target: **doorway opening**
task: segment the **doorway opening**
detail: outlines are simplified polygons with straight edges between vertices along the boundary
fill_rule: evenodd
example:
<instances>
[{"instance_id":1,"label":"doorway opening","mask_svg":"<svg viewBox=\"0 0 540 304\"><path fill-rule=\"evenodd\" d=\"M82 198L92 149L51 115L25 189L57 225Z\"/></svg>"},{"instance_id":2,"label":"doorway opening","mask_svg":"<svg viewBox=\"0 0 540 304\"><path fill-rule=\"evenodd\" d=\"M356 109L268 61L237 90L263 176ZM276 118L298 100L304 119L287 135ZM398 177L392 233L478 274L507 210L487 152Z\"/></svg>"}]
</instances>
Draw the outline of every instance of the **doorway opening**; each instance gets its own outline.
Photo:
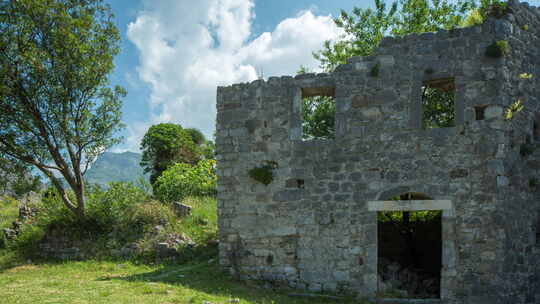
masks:
<instances>
[{"instance_id":1,"label":"doorway opening","mask_svg":"<svg viewBox=\"0 0 540 304\"><path fill-rule=\"evenodd\" d=\"M383 298L406 298L429 299L441 299L442 240L442 210L417 210L413 211L381 211L377 212L378 234L378 240L377 244L378 250L378 297ZM417 193L406 193L390 199L398 201L406 205L406 201L431 200L427 196Z\"/></svg>"}]
</instances>

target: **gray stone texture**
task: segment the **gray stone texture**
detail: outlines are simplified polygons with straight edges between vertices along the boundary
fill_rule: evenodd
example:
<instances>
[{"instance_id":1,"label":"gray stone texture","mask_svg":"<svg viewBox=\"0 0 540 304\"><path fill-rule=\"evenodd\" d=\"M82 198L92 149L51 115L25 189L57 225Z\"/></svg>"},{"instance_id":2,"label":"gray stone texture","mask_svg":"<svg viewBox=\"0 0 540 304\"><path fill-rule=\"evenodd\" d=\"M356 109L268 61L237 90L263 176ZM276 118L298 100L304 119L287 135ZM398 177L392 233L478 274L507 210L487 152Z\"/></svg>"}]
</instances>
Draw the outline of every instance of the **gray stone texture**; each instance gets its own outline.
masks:
<instances>
[{"instance_id":1,"label":"gray stone texture","mask_svg":"<svg viewBox=\"0 0 540 304\"><path fill-rule=\"evenodd\" d=\"M482 25L468 28L413 35L402 38L385 38L373 56L352 58L333 73L278 77L217 88L217 121L218 199L220 263L238 277L244 279L263 279L313 291L353 292L362 297L374 297L377 290L377 229L376 212L367 210L367 202L387 200L393 196L407 192L422 193L434 200L451 200L453 209L443 212L443 262L441 290L441 303L496 303L529 304L540 303L540 243L536 234L540 203L539 186L531 187L530 179L540 176L540 150L523 156L519 149L533 133L533 120L538 119L540 90L540 8L510 0L511 12L501 19L490 18ZM301 141L300 106L302 92L326 91L334 87L337 106L335 140ZM424 81L454 77L456 96L456 127L421 130L421 88ZM279 167L273 170L274 180L267 187L249 178L247 171L267 160L277 161ZM486 47L497 40L508 40L512 52L504 58L489 58L485 56ZM508 121L504 119L504 109L518 99L524 102L525 109ZM475 120L475 106L487 106L483 120ZM380 63L379 77L369 76L371 67ZM521 72L533 74L531 79L520 79ZM295 187L295 180L303 180L302 187Z\"/></svg>"}]
</instances>

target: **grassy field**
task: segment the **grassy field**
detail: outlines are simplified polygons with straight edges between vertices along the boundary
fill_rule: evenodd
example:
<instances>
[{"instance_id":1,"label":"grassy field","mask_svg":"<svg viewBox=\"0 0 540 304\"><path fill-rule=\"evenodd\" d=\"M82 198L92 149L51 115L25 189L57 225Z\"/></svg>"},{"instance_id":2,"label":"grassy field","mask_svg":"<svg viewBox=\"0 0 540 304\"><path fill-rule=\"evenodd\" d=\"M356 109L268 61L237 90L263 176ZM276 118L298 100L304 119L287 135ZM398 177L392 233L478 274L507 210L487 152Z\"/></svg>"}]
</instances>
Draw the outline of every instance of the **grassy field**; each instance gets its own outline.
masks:
<instances>
[{"instance_id":1,"label":"grassy field","mask_svg":"<svg viewBox=\"0 0 540 304\"><path fill-rule=\"evenodd\" d=\"M275 292L258 286L235 281L227 274L221 271L215 261L183 265L137 265L129 263L86 261L84 262L69 262L57 264L25 264L0 270L1 303L96 303L138 303L142 304L191 303L240 303L244 304L299 303L361 303L353 300L338 300L289 297L286 293Z\"/></svg>"}]
</instances>

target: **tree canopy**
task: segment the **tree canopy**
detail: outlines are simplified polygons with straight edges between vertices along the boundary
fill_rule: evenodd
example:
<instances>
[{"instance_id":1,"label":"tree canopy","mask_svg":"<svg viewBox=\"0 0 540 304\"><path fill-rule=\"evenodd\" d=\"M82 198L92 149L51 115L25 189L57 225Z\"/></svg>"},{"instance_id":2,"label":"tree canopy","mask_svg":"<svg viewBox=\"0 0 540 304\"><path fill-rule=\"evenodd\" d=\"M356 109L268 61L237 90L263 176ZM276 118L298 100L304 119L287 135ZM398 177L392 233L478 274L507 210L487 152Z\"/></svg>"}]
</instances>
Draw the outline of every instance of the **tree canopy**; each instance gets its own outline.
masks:
<instances>
[{"instance_id":1,"label":"tree canopy","mask_svg":"<svg viewBox=\"0 0 540 304\"><path fill-rule=\"evenodd\" d=\"M114 136L123 126L120 120L121 99L126 93L122 87L109 88L108 75L114 67L113 58L119 51L119 33L113 22L113 16L108 6L104 5L102 0L0 0L0 93L0 154L8 159L18 160L35 167L48 177L59 192L66 207L79 216L84 216L85 203L83 175L97 156L111 146L120 142L121 138ZM75 194L75 201L69 197L58 176L62 176Z\"/></svg>"},{"instance_id":2,"label":"tree canopy","mask_svg":"<svg viewBox=\"0 0 540 304\"><path fill-rule=\"evenodd\" d=\"M29 166L24 163L7 159L0 157L0 195L6 194L19 198L30 192L39 190L41 186L41 181L39 176L33 175Z\"/></svg>"},{"instance_id":3,"label":"tree canopy","mask_svg":"<svg viewBox=\"0 0 540 304\"><path fill-rule=\"evenodd\" d=\"M166 123L161 123L150 127L144 136L141 143L142 156L141 165L144 169L145 173L150 172L150 181L153 185L158 177L168 168L176 163L185 163L191 165L195 165L200 159L200 154L197 147L192 138L191 133L182 128L180 124Z\"/></svg>"}]
</instances>

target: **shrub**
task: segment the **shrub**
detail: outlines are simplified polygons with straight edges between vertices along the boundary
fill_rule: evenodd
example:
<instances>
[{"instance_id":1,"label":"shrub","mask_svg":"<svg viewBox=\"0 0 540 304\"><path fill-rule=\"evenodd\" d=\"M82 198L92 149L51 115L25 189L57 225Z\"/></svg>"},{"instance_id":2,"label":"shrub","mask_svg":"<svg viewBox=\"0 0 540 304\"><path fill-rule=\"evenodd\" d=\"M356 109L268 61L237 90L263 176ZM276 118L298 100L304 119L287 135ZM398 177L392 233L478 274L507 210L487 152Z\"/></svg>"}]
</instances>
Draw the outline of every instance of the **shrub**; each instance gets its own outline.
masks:
<instances>
[{"instance_id":1,"label":"shrub","mask_svg":"<svg viewBox=\"0 0 540 304\"><path fill-rule=\"evenodd\" d=\"M150 200L150 196L145 191L131 183L121 182L113 182L108 184L108 189L104 190L99 186L95 185L90 188L88 192L88 200L87 213L88 217L96 219L100 226L109 226L121 220L124 211L128 207L146 202Z\"/></svg>"},{"instance_id":2,"label":"shrub","mask_svg":"<svg viewBox=\"0 0 540 304\"><path fill-rule=\"evenodd\" d=\"M89 238L94 239L113 230L119 223L123 222L124 213L131 206L141 204L150 200L149 194L131 183L121 182L109 183L109 187L105 189L97 185L89 186L86 192L87 198L86 215L83 219L77 217L65 207L58 192L54 188L50 188L43 193L39 208L39 212L35 221L35 226L39 226L46 231L62 231L74 239L85 239ZM74 193L68 192L69 197Z\"/></svg>"},{"instance_id":3,"label":"shrub","mask_svg":"<svg viewBox=\"0 0 540 304\"><path fill-rule=\"evenodd\" d=\"M216 191L216 187L217 177L215 173L215 160L200 160L196 166L191 166L184 163L177 163L168 169L159 177L154 185L154 193L157 198L164 202L168 202L179 201L188 196L202 196L215 195Z\"/></svg>"},{"instance_id":4,"label":"shrub","mask_svg":"<svg viewBox=\"0 0 540 304\"><path fill-rule=\"evenodd\" d=\"M156 201L152 201L144 203L130 206L125 210L121 219L119 228L128 230L131 229L135 233L141 233L145 232L150 228L157 225L165 225L174 222L176 217L174 213L169 206Z\"/></svg>"},{"instance_id":5,"label":"shrub","mask_svg":"<svg viewBox=\"0 0 540 304\"><path fill-rule=\"evenodd\" d=\"M506 40L500 40L494 42L486 48L486 56L495 58L499 58L509 54L510 50L510 46Z\"/></svg>"},{"instance_id":6,"label":"shrub","mask_svg":"<svg viewBox=\"0 0 540 304\"><path fill-rule=\"evenodd\" d=\"M270 184L273 180L273 169L277 168L277 163L273 161L265 161L265 164L257 167L255 167L249 170L248 173L251 178L265 185L266 185Z\"/></svg>"}]
</instances>

